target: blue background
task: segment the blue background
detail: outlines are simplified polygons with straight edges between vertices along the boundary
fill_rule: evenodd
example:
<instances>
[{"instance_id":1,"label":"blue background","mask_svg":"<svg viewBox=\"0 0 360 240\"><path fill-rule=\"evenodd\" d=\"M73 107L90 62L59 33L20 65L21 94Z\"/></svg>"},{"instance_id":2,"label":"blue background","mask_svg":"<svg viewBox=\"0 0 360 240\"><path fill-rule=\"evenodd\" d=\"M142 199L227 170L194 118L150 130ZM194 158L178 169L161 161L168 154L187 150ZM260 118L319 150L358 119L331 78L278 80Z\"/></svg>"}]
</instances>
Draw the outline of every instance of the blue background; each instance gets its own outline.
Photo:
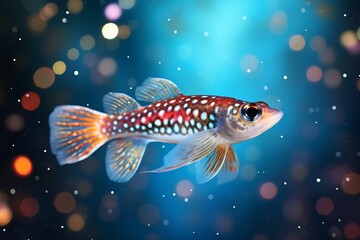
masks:
<instances>
[{"instance_id":1,"label":"blue background","mask_svg":"<svg viewBox=\"0 0 360 240\"><path fill-rule=\"evenodd\" d=\"M359 112L359 51L348 51L339 40L346 30L357 31L360 21L355 1L285 1L277 0L255 1L217 1L213 0L171 1L138 0L132 9L124 10L120 18L113 23L130 25L131 35L127 39L105 40L101 33L102 26L110 21L104 15L104 8L112 1L86 1L80 14L67 14L66 1L55 1L59 9L58 14L48 21L46 29L40 33L33 33L25 23L32 13L23 1L2 2L0 32L2 38L0 85L1 126L0 145L0 200L7 202L13 213L12 222L0 228L0 239L239 239L265 240L272 239L296 240L301 239L350 239L345 228L351 223L359 227L359 193L349 194L342 183L349 173L360 173ZM73 165L59 166L49 147L48 116L55 106L69 104L86 106L102 112L102 96L108 92L122 92L134 97L134 89L150 76L172 79L185 95L212 95L229 96L248 101L263 101L285 113L278 125L256 138L234 146L240 162L239 178L229 183L218 186L215 180L202 185L196 184L193 166L161 174L138 174L127 184L112 183L106 176L104 161L106 148L102 147L86 160ZM42 66L50 67L57 60L65 61L67 68L64 74L56 77L55 83L47 89L39 89L31 79L35 71ZM148 146L139 171L154 169L162 165L162 158L174 145L154 142ZM333 88L326 84L325 75L317 82L309 81L306 74L309 67L317 65L324 73L332 68L339 76L339 85ZM30 176L21 179L12 170L13 159L22 153L32 160L34 169ZM57 211L53 200L61 192L70 192L76 200L75 209L65 214ZM29 90L39 94L42 104L34 111L25 111L18 101ZM39 202L39 212L31 218L22 215L19 205L25 197L32 197ZM115 73L108 77L100 75L97 63L104 58L112 58L117 66ZM12 132L5 123L10 114L19 114L26 124L20 131ZM68 216L79 213L85 220L85 226L79 231L72 231L67 224ZM263 199L259 189L266 183L273 183L278 191L272 199ZM335 205L328 215L320 214L316 206L319 200L325 197ZM82 50L79 43L80 38L88 33L94 37L96 45L90 51ZM325 40L328 55L324 56L312 46L311 42L317 35ZM292 50L288 42L297 33L305 39L305 46L299 51ZM67 53L70 48L78 48L81 56L75 61L68 60ZM96 57L96 64L90 68L84 63L89 53ZM271 27L278 16L286 22L283 26ZM82 195L81 183L85 182L92 190ZM184 196L177 188L179 183L189 196ZM47 2L37 0L39 10Z\"/></svg>"}]
</instances>

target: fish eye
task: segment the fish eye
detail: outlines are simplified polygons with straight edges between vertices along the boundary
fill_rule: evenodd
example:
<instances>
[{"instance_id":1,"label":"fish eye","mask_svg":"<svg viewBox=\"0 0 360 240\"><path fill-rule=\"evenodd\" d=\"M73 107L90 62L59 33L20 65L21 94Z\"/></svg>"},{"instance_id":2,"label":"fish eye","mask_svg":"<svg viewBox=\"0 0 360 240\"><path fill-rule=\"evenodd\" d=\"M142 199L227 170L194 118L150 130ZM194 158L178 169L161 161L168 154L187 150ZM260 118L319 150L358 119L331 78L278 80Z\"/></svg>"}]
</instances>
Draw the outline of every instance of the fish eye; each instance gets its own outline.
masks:
<instances>
[{"instance_id":1,"label":"fish eye","mask_svg":"<svg viewBox=\"0 0 360 240\"><path fill-rule=\"evenodd\" d=\"M252 122L260 118L262 114L262 110L260 106L255 104L250 104L252 103L244 105L242 109L241 110L241 115L243 119L249 122Z\"/></svg>"}]
</instances>

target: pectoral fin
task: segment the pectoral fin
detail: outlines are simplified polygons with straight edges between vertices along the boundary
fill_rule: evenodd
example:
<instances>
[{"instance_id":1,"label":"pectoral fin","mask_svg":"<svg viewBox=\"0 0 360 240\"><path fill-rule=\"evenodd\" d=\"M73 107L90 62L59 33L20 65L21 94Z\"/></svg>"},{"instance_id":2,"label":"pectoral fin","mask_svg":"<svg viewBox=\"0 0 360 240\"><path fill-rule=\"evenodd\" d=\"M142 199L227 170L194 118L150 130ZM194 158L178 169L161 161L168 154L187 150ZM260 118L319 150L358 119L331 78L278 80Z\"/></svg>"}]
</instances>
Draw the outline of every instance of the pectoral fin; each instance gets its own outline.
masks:
<instances>
[{"instance_id":1,"label":"pectoral fin","mask_svg":"<svg viewBox=\"0 0 360 240\"><path fill-rule=\"evenodd\" d=\"M216 146L214 150L207 156L203 159L195 163L196 171L196 176L197 182L201 184L206 182L210 180L216 176L219 172L223 166L229 149L231 147L228 145L223 144Z\"/></svg>"},{"instance_id":2,"label":"pectoral fin","mask_svg":"<svg viewBox=\"0 0 360 240\"><path fill-rule=\"evenodd\" d=\"M239 166L237 156L232 146L229 146L226 156L226 158L219 173L217 181L218 184L221 184L232 181L233 180L238 176Z\"/></svg>"},{"instance_id":3,"label":"pectoral fin","mask_svg":"<svg viewBox=\"0 0 360 240\"><path fill-rule=\"evenodd\" d=\"M214 127L214 129L202 132L192 135L181 142L171 151L165 156L164 161L164 165L157 169L147 172L154 172L154 173L170 171L197 161L205 157L211 153L215 148L218 144L220 139Z\"/></svg>"}]
</instances>

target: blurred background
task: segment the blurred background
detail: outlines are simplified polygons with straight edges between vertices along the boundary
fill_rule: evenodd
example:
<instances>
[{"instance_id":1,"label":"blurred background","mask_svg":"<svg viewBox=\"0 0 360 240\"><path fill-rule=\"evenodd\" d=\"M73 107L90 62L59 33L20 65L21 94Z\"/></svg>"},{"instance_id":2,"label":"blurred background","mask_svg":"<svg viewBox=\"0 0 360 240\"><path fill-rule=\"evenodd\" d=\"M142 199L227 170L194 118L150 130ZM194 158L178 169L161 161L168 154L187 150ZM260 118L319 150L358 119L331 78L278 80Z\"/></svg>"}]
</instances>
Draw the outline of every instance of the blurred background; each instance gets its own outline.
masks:
<instances>
[{"instance_id":1,"label":"blurred background","mask_svg":"<svg viewBox=\"0 0 360 240\"><path fill-rule=\"evenodd\" d=\"M213 0L121 0L117 1L99 0L90 1L80 0L20 0L0 2L0 133L0 239L210 239L291 240L314 239L360 239L360 142L359 138L360 68L360 16L357 1L323 0L303 1L266 0L262 1L236 0L217 1ZM54 107L64 104L82 105L102 111L102 96L108 92L122 92L134 97L134 89L150 76L172 79L186 96L199 94L229 96L248 101L265 101L271 106L284 111L284 118L274 127L259 137L234 146L240 161L239 177L228 184L217 185L216 179L200 186L196 183L193 166L161 174L138 174L126 184L112 183L106 175L104 160L106 147L102 147L86 160L73 165L59 166L50 149L48 117ZM154 142L148 146L139 171L154 169L162 165L163 157L174 145Z\"/></svg>"}]
</instances>

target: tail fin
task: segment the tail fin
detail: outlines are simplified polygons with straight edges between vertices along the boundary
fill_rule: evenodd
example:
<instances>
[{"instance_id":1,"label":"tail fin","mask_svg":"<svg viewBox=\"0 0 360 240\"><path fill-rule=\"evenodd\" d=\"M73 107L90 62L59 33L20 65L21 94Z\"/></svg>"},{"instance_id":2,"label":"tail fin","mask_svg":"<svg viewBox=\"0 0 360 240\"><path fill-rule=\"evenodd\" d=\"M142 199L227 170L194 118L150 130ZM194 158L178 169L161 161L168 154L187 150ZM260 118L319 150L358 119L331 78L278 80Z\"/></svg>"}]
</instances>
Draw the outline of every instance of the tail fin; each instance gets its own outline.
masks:
<instances>
[{"instance_id":1,"label":"tail fin","mask_svg":"<svg viewBox=\"0 0 360 240\"><path fill-rule=\"evenodd\" d=\"M102 118L106 117L106 114L95 111L85 107L67 105L69 106L62 106L56 107L49 117L51 150L57 157L59 164L71 164L85 159L108 140L107 136L101 133Z\"/></svg>"}]
</instances>

